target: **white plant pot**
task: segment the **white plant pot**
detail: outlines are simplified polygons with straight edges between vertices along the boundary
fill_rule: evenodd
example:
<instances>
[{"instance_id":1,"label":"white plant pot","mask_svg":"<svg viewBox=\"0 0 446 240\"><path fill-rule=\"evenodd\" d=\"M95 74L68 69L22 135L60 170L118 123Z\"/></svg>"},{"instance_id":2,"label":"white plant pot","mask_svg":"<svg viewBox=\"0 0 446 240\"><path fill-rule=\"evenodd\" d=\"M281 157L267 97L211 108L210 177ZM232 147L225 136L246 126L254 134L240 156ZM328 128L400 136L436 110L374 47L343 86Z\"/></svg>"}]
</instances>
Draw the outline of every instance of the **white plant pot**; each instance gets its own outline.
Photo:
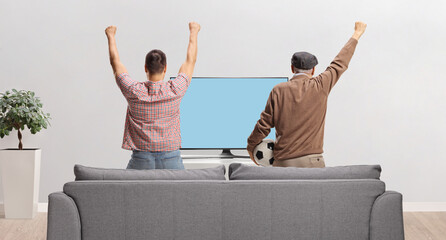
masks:
<instances>
[{"instance_id":1,"label":"white plant pot","mask_svg":"<svg viewBox=\"0 0 446 240\"><path fill-rule=\"evenodd\" d=\"M40 179L41 149L30 149L22 150L9 149L5 150L0 150L0 169L2 178L5 214L5 218L34 218L37 212L38 206L39 185Z\"/></svg>"}]
</instances>

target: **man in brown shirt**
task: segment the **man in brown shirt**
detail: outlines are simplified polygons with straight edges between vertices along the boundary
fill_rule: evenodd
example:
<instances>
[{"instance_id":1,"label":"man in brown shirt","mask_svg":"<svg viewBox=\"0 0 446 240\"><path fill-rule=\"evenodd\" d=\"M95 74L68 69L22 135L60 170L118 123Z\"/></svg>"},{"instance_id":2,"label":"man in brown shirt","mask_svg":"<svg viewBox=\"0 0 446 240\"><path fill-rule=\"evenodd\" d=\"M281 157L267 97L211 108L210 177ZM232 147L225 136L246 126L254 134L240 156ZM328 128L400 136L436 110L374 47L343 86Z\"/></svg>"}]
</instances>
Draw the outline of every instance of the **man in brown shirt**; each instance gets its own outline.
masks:
<instances>
[{"instance_id":1,"label":"man in brown shirt","mask_svg":"<svg viewBox=\"0 0 446 240\"><path fill-rule=\"evenodd\" d=\"M354 52L359 39L366 29L366 24L361 22L356 22L354 34L331 63L325 71L317 76L313 77L317 61L316 57L309 53L303 52L298 52L293 55L291 69L294 75L288 82L280 83L273 88L269 96L265 109L261 114L260 118L248 139L247 150L253 160L253 150L269 133L271 128L275 127L276 133L276 142L274 148L274 159L273 166L279 166L286 167L290 166L299 167L325 167L325 163L322 156L325 119L328 95L333 87L339 79L342 73L346 71Z\"/></svg>"}]
</instances>

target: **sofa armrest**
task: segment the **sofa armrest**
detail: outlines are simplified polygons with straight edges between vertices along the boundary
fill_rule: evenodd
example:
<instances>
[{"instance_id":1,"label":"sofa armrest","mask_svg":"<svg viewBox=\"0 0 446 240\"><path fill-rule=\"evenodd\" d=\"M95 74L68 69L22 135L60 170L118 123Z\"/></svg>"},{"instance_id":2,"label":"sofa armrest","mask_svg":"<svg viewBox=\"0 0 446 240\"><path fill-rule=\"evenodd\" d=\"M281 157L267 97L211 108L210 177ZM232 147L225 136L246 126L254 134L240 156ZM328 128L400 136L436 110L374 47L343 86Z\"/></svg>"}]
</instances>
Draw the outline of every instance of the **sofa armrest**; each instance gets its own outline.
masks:
<instances>
[{"instance_id":1,"label":"sofa armrest","mask_svg":"<svg viewBox=\"0 0 446 240\"><path fill-rule=\"evenodd\" d=\"M80 218L78 210L76 205L73 199L64 193L60 192L49 194L48 215L47 236L47 240L81 240L81 229Z\"/></svg>"},{"instance_id":2,"label":"sofa armrest","mask_svg":"<svg viewBox=\"0 0 446 240\"><path fill-rule=\"evenodd\" d=\"M395 240L404 240L404 227L403 223L402 202L402 194L392 191L387 191L376 199L372 208L370 223L370 240L386 240L390 239Z\"/></svg>"}]
</instances>

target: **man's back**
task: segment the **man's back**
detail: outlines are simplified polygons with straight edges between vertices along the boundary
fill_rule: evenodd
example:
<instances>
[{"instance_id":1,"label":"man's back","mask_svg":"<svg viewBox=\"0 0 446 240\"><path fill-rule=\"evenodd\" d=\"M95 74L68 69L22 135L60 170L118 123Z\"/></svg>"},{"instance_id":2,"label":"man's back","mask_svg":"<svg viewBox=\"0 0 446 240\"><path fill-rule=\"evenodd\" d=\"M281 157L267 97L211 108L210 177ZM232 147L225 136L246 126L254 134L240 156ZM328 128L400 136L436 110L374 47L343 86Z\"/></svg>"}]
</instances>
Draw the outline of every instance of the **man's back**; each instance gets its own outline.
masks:
<instances>
[{"instance_id":1,"label":"man's back","mask_svg":"<svg viewBox=\"0 0 446 240\"><path fill-rule=\"evenodd\" d=\"M276 110L273 115L273 120L276 132L276 142L274 155L275 159L286 159L298 157L310 154L322 153L325 117L325 113L327 108L327 99L328 95L321 87L314 78L310 78L307 74L292 77L289 82L279 84L273 89L271 94L273 107Z\"/></svg>"},{"instance_id":2,"label":"man's back","mask_svg":"<svg viewBox=\"0 0 446 240\"><path fill-rule=\"evenodd\" d=\"M179 74L177 78L165 82L161 81L157 82L148 81L144 82L138 82L133 80L128 73L123 73L116 78L117 83L126 99L128 104L122 148L130 150L150 151L154 152L167 151L171 151L179 149L181 145L180 122L180 103L190 83L190 79L184 74Z\"/></svg>"}]
</instances>

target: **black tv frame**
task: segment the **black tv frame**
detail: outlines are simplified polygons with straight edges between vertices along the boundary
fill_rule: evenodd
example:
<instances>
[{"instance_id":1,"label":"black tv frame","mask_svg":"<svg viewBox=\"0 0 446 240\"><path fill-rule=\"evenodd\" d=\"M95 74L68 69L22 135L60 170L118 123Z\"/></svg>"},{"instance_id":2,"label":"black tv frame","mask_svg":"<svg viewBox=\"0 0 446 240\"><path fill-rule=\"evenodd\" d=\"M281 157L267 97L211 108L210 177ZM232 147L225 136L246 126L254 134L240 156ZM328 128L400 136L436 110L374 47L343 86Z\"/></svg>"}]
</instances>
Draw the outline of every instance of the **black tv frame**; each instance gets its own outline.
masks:
<instances>
[{"instance_id":1,"label":"black tv frame","mask_svg":"<svg viewBox=\"0 0 446 240\"><path fill-rule=\"evenodd\" d=\"M244 150L247 148L180 148L180 150L221 150L223 151L219 154L214 156L210 156L196 157L198 156L188 157L187 155L183 156L182 157L186 159L189 158L195 158L193 159L202 158L223 158L227 159L240 158L250 158L249 156L239 155L235 155L231 153L231 150ZM192 77L192 79L203 78L213 78L217 79L226 78L224 79L233 78L241 78L248 79L253 78L251 79L274 78L286 78L288 82L289 81L289 77L274 77L271 76L267 77ZM176 78L177 77L171 77L168 79L172 80Z\"/></svg>"}]
</instances>

